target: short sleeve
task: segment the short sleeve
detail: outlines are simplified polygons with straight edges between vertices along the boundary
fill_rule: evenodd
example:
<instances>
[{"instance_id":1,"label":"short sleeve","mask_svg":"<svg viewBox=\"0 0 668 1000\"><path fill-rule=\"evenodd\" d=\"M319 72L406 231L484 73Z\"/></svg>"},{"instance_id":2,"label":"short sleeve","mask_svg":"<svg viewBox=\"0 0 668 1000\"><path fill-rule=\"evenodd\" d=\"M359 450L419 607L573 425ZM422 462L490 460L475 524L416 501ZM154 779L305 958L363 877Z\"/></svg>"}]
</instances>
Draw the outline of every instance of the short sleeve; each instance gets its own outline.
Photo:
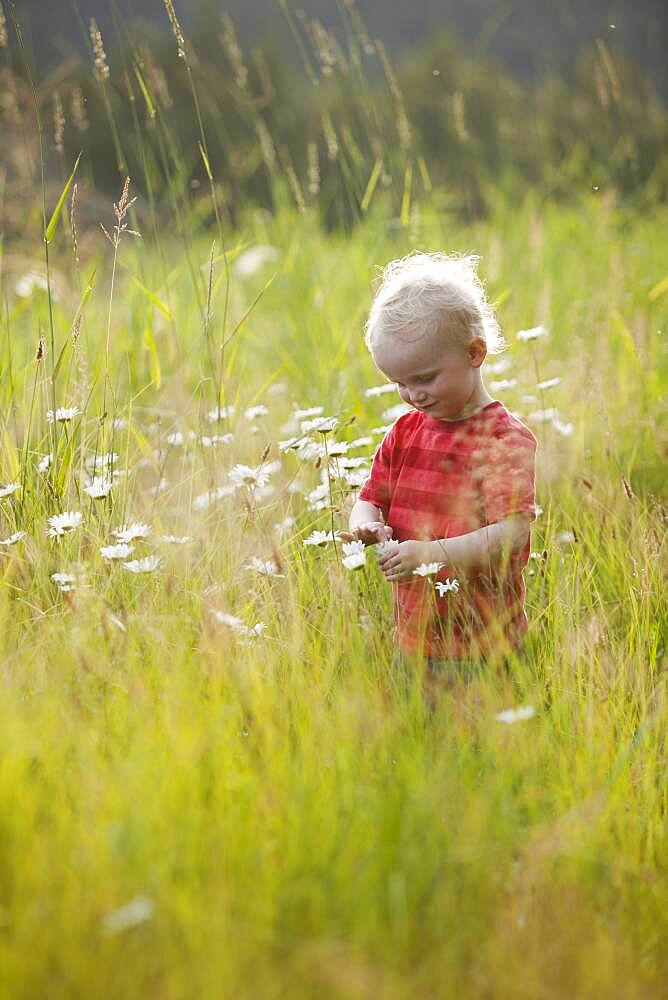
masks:
<instances>
[{"instance_id":1,"label":"short sleeve","mask_svg":"<svg viewBox=\"0 0 668 1000\"><path fill-rule=\"evenodd\" d=\"M385 436L377 449L373 459L369 477L362 486L358 495L358 499L372 503L381 509L385 520L388 515L391 497L391 456L395 446L395 424Z\"/></svg>"},{"instance_id":2,"label":"short sleeve","mask_svg":"<svg viewBox=\"0 0 668 1000\"><path fill-rule=\"evenodd\" d=\"M479 476L479 488L484 504L485 515L487 524L495 523L514 513L528 513L532 521L536 519L535 500L535 460L537 441L528 428L510 428L488 442Z\"/></svg>"}]
</instances>

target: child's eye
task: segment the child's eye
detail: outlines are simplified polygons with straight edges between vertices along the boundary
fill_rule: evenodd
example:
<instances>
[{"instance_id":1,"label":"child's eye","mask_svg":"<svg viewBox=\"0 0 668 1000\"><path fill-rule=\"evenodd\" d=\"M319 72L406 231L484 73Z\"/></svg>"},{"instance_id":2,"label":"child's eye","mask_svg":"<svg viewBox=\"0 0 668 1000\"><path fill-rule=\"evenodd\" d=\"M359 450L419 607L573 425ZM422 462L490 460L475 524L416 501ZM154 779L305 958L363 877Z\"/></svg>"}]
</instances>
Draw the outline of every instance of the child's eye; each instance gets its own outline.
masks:
<instances>
[{"instance_id":1,"label":"child's eye","mask_svg":"<svg viewBox=\"0 0 668 1000\"><path fill-rule=\"evenodd\" d=\"M423 376L416 379L417 382L421 384L425 384L431 381L432 381L433 376L429 375L427 376Z\"/></svg>"}]
</instances>

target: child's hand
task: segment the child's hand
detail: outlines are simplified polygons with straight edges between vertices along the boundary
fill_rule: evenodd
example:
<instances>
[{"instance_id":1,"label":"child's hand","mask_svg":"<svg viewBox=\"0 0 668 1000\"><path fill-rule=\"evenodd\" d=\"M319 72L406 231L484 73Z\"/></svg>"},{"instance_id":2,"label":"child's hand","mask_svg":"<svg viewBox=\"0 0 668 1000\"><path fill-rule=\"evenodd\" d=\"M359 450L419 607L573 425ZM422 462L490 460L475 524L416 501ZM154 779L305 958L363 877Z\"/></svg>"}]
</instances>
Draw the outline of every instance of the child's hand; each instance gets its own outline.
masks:
<instances>
[{"instance_id":1,"label":"child's hand","mask_svg":"<svg viewBox=\"0 0 668 1000\"><path fill-rule=\"evenodd\" d=\"M343 542L362 541L365 545L372 545L378 542L392 539L392 528L380 521L371 521L361 525L352 531L339 531L339 537Z\"/></svg>"},{"instance_id":2,"label":"child's hand","mask_svg":"<svg viewBox=\"0 0 668 1000\"><path fill-rule=\"evenodd\" d=\"M392 552L379 557L378 564L388 581L393 582L410 577L415 569L422 564L430 561L430 543L414 540L408 540L398 544Z\"/></svg>"}]
</instances>

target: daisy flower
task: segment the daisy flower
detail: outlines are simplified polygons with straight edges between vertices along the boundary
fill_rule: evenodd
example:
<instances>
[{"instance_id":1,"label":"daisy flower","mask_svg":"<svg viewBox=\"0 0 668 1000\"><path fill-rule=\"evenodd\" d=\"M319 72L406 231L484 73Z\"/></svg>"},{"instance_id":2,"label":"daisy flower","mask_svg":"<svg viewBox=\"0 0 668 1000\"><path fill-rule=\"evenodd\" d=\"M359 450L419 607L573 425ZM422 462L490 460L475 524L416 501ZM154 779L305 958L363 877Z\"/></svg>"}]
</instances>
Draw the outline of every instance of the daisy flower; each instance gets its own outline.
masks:
<instances>
[{"instance_id":1,"label":"daisy flower","mask_svg":"<svg viewBox=\"0 0 668 1000\"><path fill-rule=\"evenodd\" d=\"M111 491L113 485L112 481L105 478L97 476L93 478L88 486L84 487L84 492L88 494L92 499L103 499L107 497Z\"/></svg>"},{"instance_id":2,"label":"daisy flower","mask_svg":"<svg viewBox=\"0 0 668 1000\"><path fill-rule=\"evenodd\" d=\"M103 472L108 471L111 466L117 462L119 457L117 453L112 452L99 455L92 455L87 457L86 462L86 466L94 475Z\"/></svg>"},{"instance_id":3,"label":"daisy flower","mask_svg":"<svg viewBox=\"0 0 668 1000\"><path fill-rule=\"evenodd\" d=\"M48 533L48 537L60 537L65 534L78 528L83 522L83 515L77 511L72 511L52 516L46 520L49 526Z\"/></svg>"},{"instance_id":4,"label":"daisy flower","mask_svg":"<svg viewBox=\"0 0 668 1000\"><path fill-rule=\"evenodd\" d=\"M193 510L200 511L207 509L211 504L224 497L232 495L237 489L236 485L226 485L217 487L198 495L193 501Z\"/></svg>"},{"instance_id":5,"label":"daisy flower","mask_svg":"<svg viewBox=\"0 0 668 1000\"><path fill-rule=\"evenodd\" d=\"M247 564L243 567L245 570L257 572L262 575L278 577L285 576L279 572L279 568L274 560L263 560L255 556L250 558Z\"/></svg>"},{"instance_id":6,"label":"daisy flower","mask_svg":"<svg viewBox=\"0 0 668 1000\"><path fill-rule=\"evenodd\" d=\"M193 541L192 536L179 536L171 535L167 534L160 537L161 541L166 544L170 544L183 545Z\"/></svg>"},{"instance_id":7,"label":"daisy flower","mask_svg":"<svg viewBox=\"0 0 668 1000\"><path fill-rule=\"evenodd\" d=\"M327 532L327 531L314 530L310 536L303 540L303 546L325 546L330 542L334 541L337 536L333 536L331 530Z\"/></svg>"},{"instance_id":8,"label":"daisy flower","mask_svg":"<svg viewBox=\"0 0 668 1000\"><path fill-rule=\"evenodd\" d=\"M134 551L134 546L130 544L122 542L114 545L101 546L99 550L103 558L108 561L127 559L130 554Z\"/></svg>"},{"instance_id":9,"label":"daisy flower","mask_svg":"<svg viewBox=\"0 0 668 1000\"><path fill-rule=\"evenodd\" d=\"M324 406L316 406L305 409L296 409L292 415L295 420L300 421L305 419L323 414L324 410Z\"/></svg>"},{"instance_id":10,"label":"daisy flower","mask_svg":"<svg viewBox=\"0 0 668 1000\"><path fill-rule=\"evenodd\" d=\"M275 524L275 529L277 533L282 534L291 528L295 523L295 518L288 515L281 521Z\"/></svg>"},{"instance_id":11,"label":"daisy flower","mask_svg":"<svg viewBox=\"0 0 668 1000\"><path fill-rule=\"evenodd\" d=\"M269 411L266 406L261 404L245 409L244 418L250 421L257 419L259 417L268 415Z\"/></svg>"},{"instance_id":12,"label":"daisy flower","mask_svg":"<svg viewBox=\"0 0 668 1000\"><path fill-rule=\"evenodd\" d=\"M43 473L47 471L51 464L53 459L52 452L43 456L38 463L37 468L38 472Z\"/></svg>"},{"instance_id":13,"label":"daisy flower","mask_svg":"<svg viewBox=\"0 0 668 1000\"><path fill-rule=\"evenodd\" d=\"M349 449L367 446L373 444L373 439L370 435L366 435L355 439L349 443Z\"/></svg>"},{"instance_id":14,"label":"daisy flower","mask_svg":"<svg viewBox=\"0 0 668 1000\"><path fill-rule=\"evenodd\" d=\"M496 392L514 388L517 384L517 378L509 378L511 379L491 380L490 385L491 389Z\"/></svg>"},{"instance_id":15,"label":"daisy flower","mask_svg":"<svg viewBox=\"0 0 668 1000\"><path fill-rule=\"evenodd\" d=\"M135 522L129 525L124 525L120 528L116 529L112 533L118 542L129 543L136 539L147 538L151 531L149 524Z\"/></svg>"},{"instance_id":16,"label":"daisy flower","mask_svg":"<svg viewBox=\"0 0 668 1000\"><path fill-rule=\"evenodd\" d=\"M506 724L510 724L533 717L535 714L535 707L528 705L512 709L507 709L496 714L495 719Z\"/></svg>"},{"instance_id":17,"label":"daisy flower","mask_svg":"<svg viewBox=\"0 0 668 1000\"><path fill-rule=\"evenodd\" d=\"M446 593L451 592L457 593L459 590L459 581L456 579L451 580L447 577L445 582L441 581L436 581L434 585L440 597L444 597Z\"/></svg>"},{"instance_id":18,"label":"daisy flower","mask_svg":"<svg viewBox=\"0 0 668 1000\"><path fill-rule=\"evenodd\" d=\"M233 414L235 409L234 405L226 405L217 407L209 411L208 416L209 422L213 423L227 418Z\"/></svg>"},{"instance_id":19,"label":"daisy flower","mask_svg":"<svg viewBox=\"0 0 668 1000\"><path fill-rule=\"evenodd\" d=\"M212 613L219 622L226 625L236 632L250 640L258 637L267 629L267 625L262 622L258 622L252 627L247 626L243 621L235 616L213 609Z\"/></svg>"},{"instance_id":20,"label":"daisy flower","mask_svg":"<svg viewBox=\"0 0 668 1000\"><path fill-rule=\"evenodd\" d=\"M68 422L81 413L80 408L76 405L72 407L60 407L55 409L55 417L53 410L48 410L46 416L49 423L57 422L64 423Z\"/></svg>"},{"instance_id":21,"label":"daisy flower","mask_svg":"<svg viewBox=\"0 0 668 1000\"><path fill-rule=\"evenodd\" d=\"M300 422L300 429L302 434L308 434L314 431L323 434L332 433L339 424L338 417L317 417L314 419Z\"/></svg>"},{"instance_id":22,"label":"daisy flower","mask_svg":"<svg viewBox=\"0 0 668 1000\"><path fill-rule=\"evenodd\" d=\"M366 564L366 556L364 543L361 541L352 541L342 544L343 557L342 562L345 568L349 570L356 570L362 567Z\"/></svg>"},{"instance_id":23,"label":"daisy flower","mask_svg":"<svg viewBox=\"0 0 668 1000\"><path fill-rule=\"evenodd\" d=\"M356 471L345 471L343 477L348 486L356 488L362 486L368 477L369 473L369 469L361 469Z\"/></svg>"},{"instance_id":24,"label":"daisy flower","mask_svg":"<svg viewBox=\"0 0 668 1000\"><path fill-rule=\"evenodd\" d=\"M77 577L72 574L60 572L55 572L51 574L51 579L59 588L63 592L68 592L74 589L77 582Z\"/></svg>"},{"instance_id":25,"label":"daisy flower","mask_svg":"<svg viewBox=\"0 0 668 1000\"><path fill-rule=\"evenodd\" d=\"M0 487L0 499L8 497L14 494L18 490L20 489L21 483L15 482Z\"/></svg>"},{"instance_id":26,"label":"daisy flower","mask_svg":"<svg viewBox=\"0 0 668 1000\"><path fill-rule=\"evenodd\" d=\"M551 388L559 385L561 381L561 377L555 377L537 383L537 388L543 390Z\"/></svg>"},{"instance_id":27,"label":"daisy flower","mask_svg":"<svg viewBox=\"0 0 668 1000\"><path fill-rule=\"evenodd\" d=\"M162 561L159 556L152 555L140 559L122 563L123 567L129 571L136 574L140 574L153 572L158 568Z\"/></svg>"},{"instance_id":28,"label":"daisy flower","mask_svg":"<svg viewBox=\"0 0 668 1000\"><path fill-rule=\"evenodd\" d=\"M241 464L237 464L228 473L229 477L237 487L246 486L250 489L263 486L267 483L270 475L265 466L261 465L254 468Z\"/></svg>"},{"instance_id":29,"label":"daisy flower","mask_svg":"<svg viewBox=\"0 0 668 1000\"><path fill-rule=\"evenodd\" d=\"M364 394L368 398L376 397L396 391L396 383L386 383L384 384L370 387L366 389Z\"/></svg>"},{"instance_id":30,"label":"daisy flower","mask_svg":"<svg viewBox=\"0 0 668 1000\"><path fill-rule=\"evenodd\" d=\"M493 363L486 363L486 372L492 374L501 374L512 367L512 363L508 358L503 358Z\"/></svg>"},{"instance_id":31,"label":"daisy flower","mask_svg":"<svg viewBox=\"0 0 668 1000\"><path fill-rule=\"evenodd\" d=\"M233 434L228 432L221 435L216 435L208 436L203 434L200 438L200 442L203 447L215 447L219 444L226 444L233 440Z\"/></svg>"},{"instance_id":32,"label":"daisy flower","mask_svg":"<svg viewBox=\"0 0 668 1000\"><path fill-rule=\"evenodd\" d=\"M267 263L276 259L280 252L274 247L270 245L258 245L249 248L240 253L233 265L233 269L236 274L241 277L249 277L253 275Z\"/></svg>"},{"instance_id":33,"label":"daisy flower","mask_svg":"<svg viewBox=\"0 0 668 1000\"><path fill-rule=\"evenodd\" d=\"M185 438L181 431L177 431L171 433L167 435L166 440L167 444L174 447L179 447L184 444Z\"/></svg>"},{"instance_id":34,"label":"daisy flower","mask_svg":"<svg viewBox=\"0 0 668 1000\"><path fill-rule=\"evenodd\" d=\"M376 544L376 548L377 554L385 556L386 555L390 555L398 550L399 542L395 539L388 539L380 542Z\"/></svg>"},{"instance_id":35,"label":"daisy flower","mask_svg":"<svg viewBox=\"0 0 668 1000\"><path fill-rule=\"evenodd\" d=\"M7 538L3 540L0 540L0 546L11 546L17 542L26 535L26 531L19 530L11 535Z\"/></svg>"},{"instance_id":36,"label":"daisy flower","mask_svg":"<svg viewBox=\"0 0 668 1000\"><path fill-rule=\"evenodd\" d=\"M385 425L379 426L371 429L371 434L378 436L383 435L389 432L394 424L390 423Z\"/></svg>"},{"instance_id":37,"label":"daisy flower","mask_svg":"<svg viewBox=\"0 0 668 1000\"><path fill-rule=\"evenodd\" d=\"M540 325L536 327L518 331L516 335L516 338L521 341L529 341L548 336L549 332L544 326Z\"/></svg>"},{"instance_id":38,"label":"daisy flower","mask_svg":"<svg viewBox=\"0 0 668 1000\"><path fill-rule=\"evenodd\" d=\"M570 436L574 429L574 425L572 422L566 423L562 423L558 418L553 418L552 423L553 427L563 436Z\"/></svg>"},{"instance_id":39,"label":"daisy flower","mask_svg":"<svg viewBox=\"0 0 668 1000\"><path fill-rule=\"evenodd\" d=\"M546 409L541 409L533 411L528 415L528 419L538 422L543 422L552 421L558 418L558 410L555 408L548 408Z\"/></svg>"},{"instance_id":40,"label":"daisy flower","mask_svg":"<svg viewBox=\"0 0 668 1000\"><path fill-rule=\"evenodd\" d=\"M435 575L443 564L439 562L432 562L430 563L423 563L419 565L412 571L412 575L424 577Z\"/></svg>"},{"instance_id":41,"label":"daisy flower","mask_svg":"<svg viewBox=\"0 0 668 1000\"><path fill-rule=\"evenodd\" d=\"M401 416L405 414L413 411L413 407L402 402L384 411L382 415L383 420L393 423Z\"/></svg>"}]
</instances>

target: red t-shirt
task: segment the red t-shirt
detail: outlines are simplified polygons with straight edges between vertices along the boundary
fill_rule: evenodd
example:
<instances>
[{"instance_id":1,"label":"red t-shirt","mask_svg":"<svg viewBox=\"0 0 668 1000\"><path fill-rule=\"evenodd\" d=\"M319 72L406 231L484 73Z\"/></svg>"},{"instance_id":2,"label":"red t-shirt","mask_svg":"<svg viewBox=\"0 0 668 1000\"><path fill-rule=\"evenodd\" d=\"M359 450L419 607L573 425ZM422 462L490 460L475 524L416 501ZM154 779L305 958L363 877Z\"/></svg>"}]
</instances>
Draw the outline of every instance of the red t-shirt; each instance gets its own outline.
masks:
<instances>
[{"instance_id":1,"label":"red t-shirt","mask_svg":"<svg viewBox=\"0 0 668 1000\"><path fill-rule=\"evenodd\" d=\"M414 410L399 417L376 450L369 478L360 490L359 498L379 506L397 541L412 539L429 540L462 535L498 521L515 512L526 512L535 520L535 454L538 442L530 430L499 401L493 401L466 419L446 422ZM522 551L509 555L503 568L499 562L480 572L459 573L446 565L433 577L411 577L393 584L395 640L402 649L414 651L422 648L425 655L456 659L503 653L518 645L528 626L524 605L525 591L523 572L530 555L530 538ZM460 590L439 596L434 581L458 578Z\"/></svg>"}]
</instances>

